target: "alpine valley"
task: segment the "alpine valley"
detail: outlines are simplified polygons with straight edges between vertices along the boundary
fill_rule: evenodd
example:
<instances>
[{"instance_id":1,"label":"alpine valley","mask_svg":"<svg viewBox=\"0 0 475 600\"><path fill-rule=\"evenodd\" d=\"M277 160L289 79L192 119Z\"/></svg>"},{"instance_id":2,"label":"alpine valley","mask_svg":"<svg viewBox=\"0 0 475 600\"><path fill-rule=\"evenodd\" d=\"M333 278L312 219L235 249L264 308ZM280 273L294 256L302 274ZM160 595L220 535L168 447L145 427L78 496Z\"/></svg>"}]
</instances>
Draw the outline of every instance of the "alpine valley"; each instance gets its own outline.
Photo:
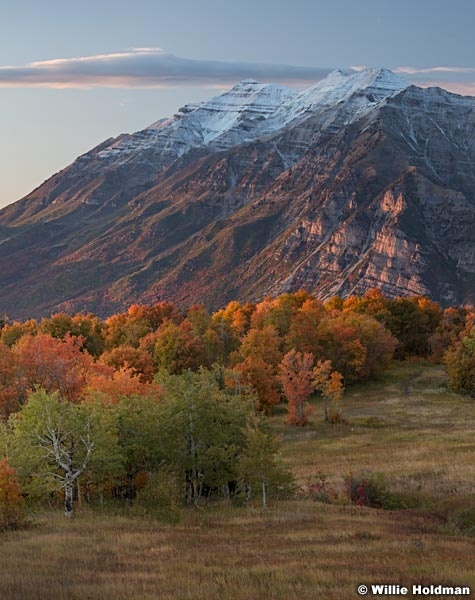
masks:
<instances>
[{"instance_id":1,"label":"alpine valley","mask_svg":"<svg viewBox=\"0 0 475 600\"><path fill-rule=\"evenodd\" d=\"M252 300L304 288L322 298L360 293L378 286L387 296L425 295L445 305L471 303L475 301L475 98L456 95L441 89L412 87L389 70L369 69L357 72L336 71L304 92L246 79L222 95L198 105L185 105L171 119L161 120L136 133L110 139L85 154L22 199L0 211L0 310L15 318L44 315L57 311L93 311L100 315L119 311L134 302L146 303L172 299L182 306L200 302L213 310L233 299Z\"/></svg>"}]
</instances>

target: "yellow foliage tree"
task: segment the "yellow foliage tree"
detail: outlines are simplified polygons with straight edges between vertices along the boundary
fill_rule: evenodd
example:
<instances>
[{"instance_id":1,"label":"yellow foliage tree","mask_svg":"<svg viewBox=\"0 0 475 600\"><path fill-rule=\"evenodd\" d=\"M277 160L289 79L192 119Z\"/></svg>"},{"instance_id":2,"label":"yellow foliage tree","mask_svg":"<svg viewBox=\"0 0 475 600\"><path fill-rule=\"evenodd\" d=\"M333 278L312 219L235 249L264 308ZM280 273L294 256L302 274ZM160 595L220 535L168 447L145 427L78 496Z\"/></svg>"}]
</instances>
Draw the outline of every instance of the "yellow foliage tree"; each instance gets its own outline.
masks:
<instances>
[{"instance_id":1,"label":"yellow foliage tree","mask_svg":"<svg viewBox=\"0 0 475 600\"><path fill-rule=\"evenodd\" d=\"M319 361L313 371L313 381L315 388L321 393L324 400L325 421L332 423L338 422L342 420L341 404L341 400L344 390L342 374L332 369L332 362L328 360L326 361Z\"/></svg>"}]
</instances>

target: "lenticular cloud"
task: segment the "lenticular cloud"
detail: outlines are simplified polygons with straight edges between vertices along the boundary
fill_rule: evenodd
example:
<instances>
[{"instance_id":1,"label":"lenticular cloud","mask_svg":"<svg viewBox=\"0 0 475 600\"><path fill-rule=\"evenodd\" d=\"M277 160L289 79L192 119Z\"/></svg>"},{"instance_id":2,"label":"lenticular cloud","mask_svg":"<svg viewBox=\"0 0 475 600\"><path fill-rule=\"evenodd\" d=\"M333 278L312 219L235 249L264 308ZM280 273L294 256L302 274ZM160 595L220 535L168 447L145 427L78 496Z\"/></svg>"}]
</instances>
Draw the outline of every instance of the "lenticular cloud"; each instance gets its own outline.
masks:
<instances>
[{"instance_id":1,"label":"lenticular cloud","mask_svg":"<svg viewBox=\"0 0 475 600\"><path fill-rule=\"evenodd\" d=\"M231 84L241 79L254 78L264 81L276 81L306 84L317 81L326 75L332 69L324 68L298 67L282 65L253 63L198 60L177 57L159 48L137 48L129 51L83 57L40 61L17 67L8 66L0 67L0 87L22 87L26 86L51 87L171 87L196 84L213 86L224 84Z\"/></svg>"},{"instance_id":2,"label":"lenticular cloud","mask_svg":"<svg viewBox=\"0 0 475 600\"><path fill-rule=\"evenodd\" d=\"M168 88L183 86L198 86L221 87L234 84L240 80L252 78L264 82L272 82L300 86L307 86L325 77L333 69L327 68L290 66L286 65L191 59L178 57L159 48L135 48L128 51L73 58L64 58L32 62L26 65L0 67L0 87L40 87L61 88L90 87L145 87ZM461 94L475 95L475 67L429 67L425 68L403 67L393 68L394 72L402 74L409 81L423 87L439 86ZM359 66L351 68L357 71L366 67Z\"/></svg>"}]
</instances>

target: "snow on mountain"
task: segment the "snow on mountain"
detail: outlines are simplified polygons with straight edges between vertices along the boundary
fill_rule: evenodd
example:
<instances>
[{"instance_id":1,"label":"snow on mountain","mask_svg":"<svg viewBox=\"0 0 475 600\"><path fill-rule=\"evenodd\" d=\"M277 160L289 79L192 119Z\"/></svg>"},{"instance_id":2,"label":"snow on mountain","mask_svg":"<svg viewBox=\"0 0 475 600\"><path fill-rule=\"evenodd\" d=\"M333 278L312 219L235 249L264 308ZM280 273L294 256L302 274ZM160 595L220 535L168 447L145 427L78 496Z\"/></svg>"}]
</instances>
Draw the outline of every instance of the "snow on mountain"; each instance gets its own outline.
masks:
<instances>
[{"instance_id":1,"label":"snow on mountain","mask_svg":"<svg viewBox=\"0 0 475 600\"><path fill-rule=\"evenodd\" d=\"M313 86L301 92L286 105L282 106L276 115L276 120L288 124L314 113L334 107L355 97L352 111L355 115L363 108L369 108L405 89L409 84L404 80L387 69L366 69L358 72L346 72L339 70L332 71L328 76Z\"/></svg>"},{"instance_id":2,"label":"snow on mountain","mask_svg":"<svg viewBox=\"0 0 475 600\"><path fill-rule=\"evenodd\" d=\"M193 147L208 146L212 145L216 149L225 149L244 142L253 140L261 133L266 133L266 128L261 125L284 104L296 96L297 92L289 88L273 84L262 84L252 80L246 80L239 83L226 93L196 105L185 105L171 119L162 119L154 123L144 130L135 134L118 139L108 148L98 153L100 158L108 158L118 154L127 155L140 147L153 146L165 152L180 156Z\"/></svg>"},{"instance_id":3,"label":"snow on mountain","mask_svg":"<svg viewBox=\"0 0 475 600\"><path fill-rule=\"evenodd\" d=\"M262 84L252 80L242 81L227 92L202 103L186 105L170 118L157 121L145 129L134 134L120 136L108 147L98 152L96 156L101 159L111 159L116 163L126 162L131 155L140 150L153 149L154 153L172 159L183 155L192 148L207 147L216 150L222 150L272 134L309 116L338 106L352 99L345 122L351 120L365 110L405 89L409 85L402 79L387 69L367 69L357 72L334 71L315 85L301 92L275 84Z\"/></svg>"}]
</instances>

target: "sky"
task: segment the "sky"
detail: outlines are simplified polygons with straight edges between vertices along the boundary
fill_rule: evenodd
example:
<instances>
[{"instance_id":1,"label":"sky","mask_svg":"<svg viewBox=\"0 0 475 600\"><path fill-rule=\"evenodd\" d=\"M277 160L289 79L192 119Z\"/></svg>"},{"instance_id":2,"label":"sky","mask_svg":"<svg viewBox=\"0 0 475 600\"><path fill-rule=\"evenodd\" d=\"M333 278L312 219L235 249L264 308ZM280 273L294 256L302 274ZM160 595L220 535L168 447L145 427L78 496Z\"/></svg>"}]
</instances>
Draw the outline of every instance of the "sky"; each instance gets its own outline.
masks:
<instances>
[{"instance_id":1,"label":"sky","mask_svg":"<svg viewBox=\"0 0 475 600\"><path fill-rule=\"evenodd\" d=\"M250 77L263 81L273 81L300 88L309 86L334 68L388 67L417 85L439 85L452 91L475 96L475 51L473 37L475 4L469 0L332 0L199 0L80 0L46 0L0 0L0 207L16 201L85 152L109 137L143 128L162 117L172 115L182 104L204 100L228 89L237 81Z\"/></svg>"}]
</instances>

